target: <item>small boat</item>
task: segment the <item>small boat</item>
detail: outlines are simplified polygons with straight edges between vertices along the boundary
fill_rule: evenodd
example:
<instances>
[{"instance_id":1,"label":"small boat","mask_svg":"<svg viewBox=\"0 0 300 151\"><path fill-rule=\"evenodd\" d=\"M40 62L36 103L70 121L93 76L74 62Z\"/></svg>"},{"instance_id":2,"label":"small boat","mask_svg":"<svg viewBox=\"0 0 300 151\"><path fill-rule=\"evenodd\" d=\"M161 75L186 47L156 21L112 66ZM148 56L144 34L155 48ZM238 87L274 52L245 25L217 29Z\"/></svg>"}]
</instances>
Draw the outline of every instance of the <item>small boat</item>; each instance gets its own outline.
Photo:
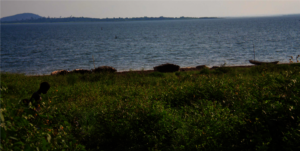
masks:
<instances>
[{"instance_id":1,"label":"small boat","mask_svg":"<svg viewBox=\"0 0 300 151\"><path fill-rule=\"evenodd\" d=\"M256 65L267 64L278 64L279 61L269 62L264 62L252 60L249 60L249 62Z\"/></svg>"}]
</instances>

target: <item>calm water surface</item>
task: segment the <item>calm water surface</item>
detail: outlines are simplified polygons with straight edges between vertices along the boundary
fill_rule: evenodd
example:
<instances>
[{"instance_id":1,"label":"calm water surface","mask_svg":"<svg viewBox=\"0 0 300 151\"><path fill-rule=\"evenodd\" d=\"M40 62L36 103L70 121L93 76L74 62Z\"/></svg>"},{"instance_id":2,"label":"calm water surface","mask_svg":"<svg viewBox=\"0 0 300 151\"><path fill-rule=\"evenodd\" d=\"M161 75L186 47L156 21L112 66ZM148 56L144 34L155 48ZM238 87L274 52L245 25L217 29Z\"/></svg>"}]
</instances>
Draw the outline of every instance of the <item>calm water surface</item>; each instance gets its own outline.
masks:
<instances>
[{"instance_id":1,"label":"calm water surface","mask_svg":"<svg viewBox=\"0 0 300 151\"><path fill-rule=\"evenodd\" d=\"M119 71L130 70L151 69L155 66L165 63L173 63L185 67L201 65L218 66L226 63L226 65L249 65L248 60L253 59L254 55L253 50L255 50L256 60L263 61L272 61L289 62L289 56L295 56L300 54L300 16L288 16L282 17L241 18L227 19L180 20L172 21L143 21L121 22L81 23L60 23L26 24L1 25L1 72L24 73L28 75L45 74L50 74L52 71L62 69L71 70L80 68L85 69L91 69L100 66L106 65L115 67Z\"/></svg>"}]
</instances>

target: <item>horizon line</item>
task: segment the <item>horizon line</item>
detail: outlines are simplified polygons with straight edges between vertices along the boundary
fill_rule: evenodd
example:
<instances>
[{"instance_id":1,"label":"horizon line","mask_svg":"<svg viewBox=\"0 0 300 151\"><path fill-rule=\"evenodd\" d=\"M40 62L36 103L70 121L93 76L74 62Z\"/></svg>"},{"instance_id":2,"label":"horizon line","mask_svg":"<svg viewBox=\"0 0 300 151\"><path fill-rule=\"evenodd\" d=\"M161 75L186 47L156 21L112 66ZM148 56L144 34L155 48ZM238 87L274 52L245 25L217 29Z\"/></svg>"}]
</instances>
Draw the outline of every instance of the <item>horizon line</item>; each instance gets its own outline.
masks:
<instances>
[{"instance_id":1,"label":"horizon line","mask_svg":"<svg viewBox=\"0 0 300 151\"><path fill-rule=\"evenodd\" d=\"M188 16L170 17L166 16L161 15L163 16L149 16L133 17L108 17L98 18L90 17L78 16L79 19L79 17L90 18L98 19L115 18L145 18L143 17L152 18L150 17L155 18L163 17L170 18L178 18L182 17L195 18L201 18L208 17L213 18L211 17L222 18L240 18L247 17L245 18L250 17L270 17L281 16L285 16L300 15L300 13L296 13L292 14L281 14L265 15L253 15L237 16L222 16L224 17L216 16L204 16L200 17ZM25 13L21 13L13 15L7 16L0 18L1 19L8 17L11 17L16 15L25 14L32 14L40 16L40 15L33 13L27 12L23 12ZM68 17L52 17L48 16L48 17L42 16L40 17L49 18L47 17L52 18L62 18L77 17L72 15Z\"/></svg>"}]
</instances>

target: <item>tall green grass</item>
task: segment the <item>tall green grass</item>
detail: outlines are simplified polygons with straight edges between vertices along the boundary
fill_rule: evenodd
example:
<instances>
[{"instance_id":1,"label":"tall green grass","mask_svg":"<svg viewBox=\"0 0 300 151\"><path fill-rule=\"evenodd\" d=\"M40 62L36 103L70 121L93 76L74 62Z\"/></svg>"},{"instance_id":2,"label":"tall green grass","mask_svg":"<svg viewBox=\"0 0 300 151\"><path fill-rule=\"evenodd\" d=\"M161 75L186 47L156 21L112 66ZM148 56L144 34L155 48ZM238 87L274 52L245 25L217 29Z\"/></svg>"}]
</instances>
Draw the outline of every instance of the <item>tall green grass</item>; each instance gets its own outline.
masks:
<instances>
[{"instance_id":1,"label":"tall green grass","mask_svg":"<svg viewBox=\"0 0 300 151\"><path fill-rule=\"evenodd\" d=\"M273 65L257 66L249 68L220 68L213 70L204 69L200 71L192 71L188 72L139 74L135 73L121 74L100 73L96 74L73 74L62 76L27 76L19 74L1 73L1 148L5 150L33 149L46 150L190 150L294 150L300 149L299 93L300 89L300 66L296 64L289 65ZM30 112L29 108L20 103L20 99L29 99L43 81L49 82L51 87L47 94L42 95L43 103L43 111L37 114Z\"/></svg>"}]
</instances>

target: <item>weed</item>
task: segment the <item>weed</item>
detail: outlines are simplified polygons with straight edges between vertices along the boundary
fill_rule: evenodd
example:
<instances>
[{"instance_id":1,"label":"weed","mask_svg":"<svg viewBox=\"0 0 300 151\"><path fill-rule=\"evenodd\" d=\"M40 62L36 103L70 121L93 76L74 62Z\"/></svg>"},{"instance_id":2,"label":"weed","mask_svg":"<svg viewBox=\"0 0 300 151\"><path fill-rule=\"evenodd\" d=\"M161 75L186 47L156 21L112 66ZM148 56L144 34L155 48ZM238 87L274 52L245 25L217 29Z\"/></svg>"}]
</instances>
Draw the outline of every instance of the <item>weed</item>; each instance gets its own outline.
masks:
<instances>
[{"instance_id":1,"label":"weed","mask_svg":"<svg viewBox=\"0 0 300 151\"><path fill-rule=\"evenodd\" d=\"M298 142L300 138L299 128L300 120L299 116L300 112L300 69L298 64L290 64L288 65L266 65L249 68L219 68L214 70L204 69L199 72L194 71L186 72L167 73L153 72L149 74L139 74L135 73L121 74L104 73L90 74L72 74L61 76L28 76L17 74L1 73L1 149L14 150L31 150L35 149L44 150L188 150L273 150L277 149L300 150ZM24 106L20 103L21 99L29 98L42 81L47 81L52 86L46 95L42 95L42 112L37 115L33 114L28 106Z\"/></svg>"}]
</instances>

